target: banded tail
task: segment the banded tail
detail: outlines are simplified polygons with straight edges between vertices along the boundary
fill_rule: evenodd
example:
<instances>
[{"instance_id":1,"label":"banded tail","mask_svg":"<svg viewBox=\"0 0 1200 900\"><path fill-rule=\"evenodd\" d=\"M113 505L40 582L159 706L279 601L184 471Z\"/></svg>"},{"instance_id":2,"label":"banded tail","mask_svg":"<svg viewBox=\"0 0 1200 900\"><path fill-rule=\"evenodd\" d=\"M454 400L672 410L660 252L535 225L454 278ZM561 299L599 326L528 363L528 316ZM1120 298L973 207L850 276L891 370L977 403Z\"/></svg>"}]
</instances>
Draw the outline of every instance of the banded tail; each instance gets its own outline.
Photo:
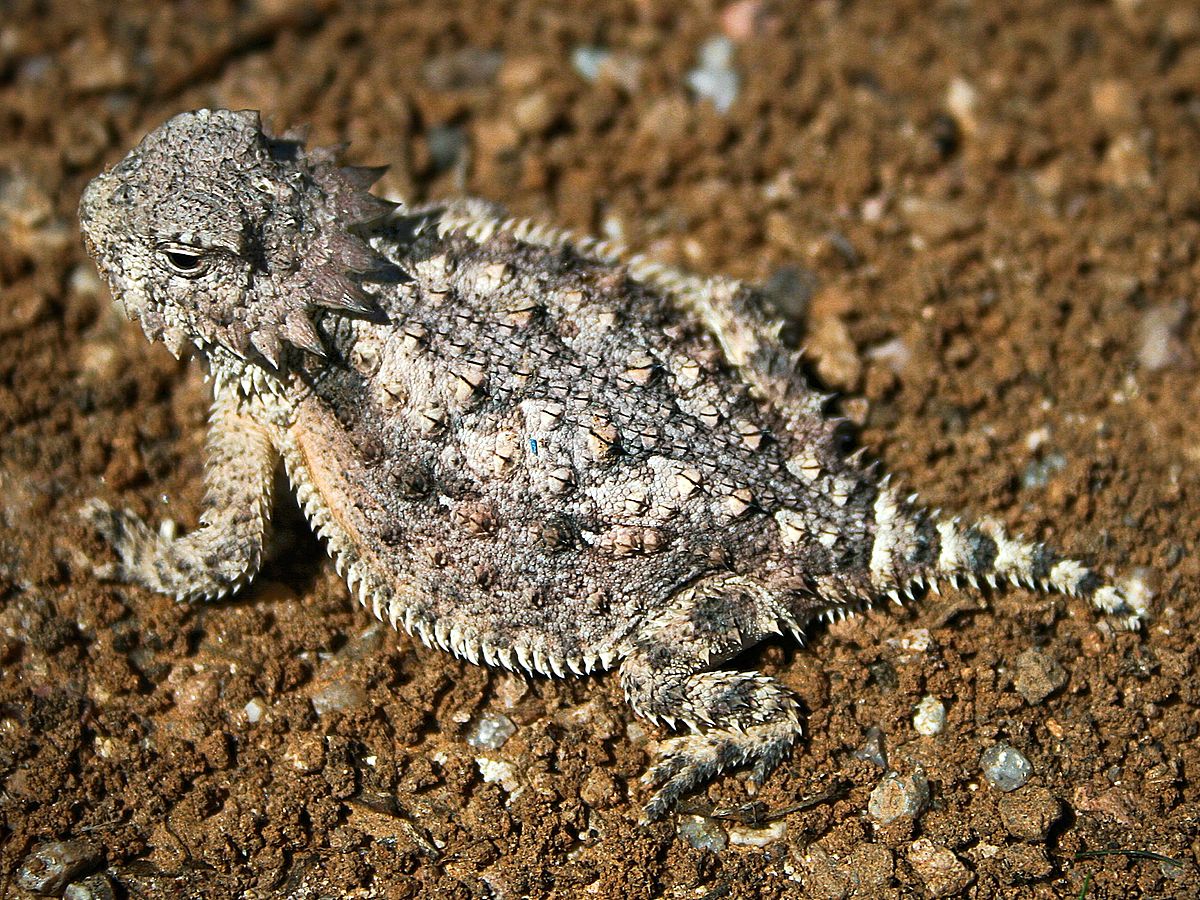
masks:
<instances>
[{"instance_id":1,"label":"banded tail","mask_svg":"<svg viewBox=\"0 0 1200 900\"><path fill-rule=\"evenodd\" d=\"M870 560L870 577L874 590L899 602L902 593L912 598L912 587L925 587L939 593L939 581L945 579L956 586L964 580L976 588L981 581L995 587L1001 582L1043 592L1054 592L1087 598L1120 629L1136 630L1147 616L1153 592L1140 578L1130 577L1112 585L1084 563L1065 557L1043 544L1007 536L999 523L984 521L968 525L955 518L946 521L916 505L916 495L903 497L884 479L874 502L875 531Z\"/></svg>"}]
</instances>

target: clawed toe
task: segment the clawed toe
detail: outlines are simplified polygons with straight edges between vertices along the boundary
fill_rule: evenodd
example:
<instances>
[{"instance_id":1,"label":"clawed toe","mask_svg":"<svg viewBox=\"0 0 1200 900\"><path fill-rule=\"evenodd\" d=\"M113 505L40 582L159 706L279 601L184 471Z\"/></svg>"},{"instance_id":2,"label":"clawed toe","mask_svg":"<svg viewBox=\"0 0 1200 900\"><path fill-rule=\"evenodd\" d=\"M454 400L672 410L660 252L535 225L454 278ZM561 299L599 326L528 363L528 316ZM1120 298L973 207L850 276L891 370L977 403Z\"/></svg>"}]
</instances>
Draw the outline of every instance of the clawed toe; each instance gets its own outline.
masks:
<instances>
[{"instance_id":1,"label":"clawed toe","mask_svg":"<svg viewBox=\"0 0 1200 900\"><path fill-rule=\"evenodd\" d=\"M755 757L755 761L750 774L751 780L757 785L763 784L772 772L789 755L797 734L793 733L764 743Z\"/></svg>"},{"instance_id":2,"label":"clawed toe","mask_svg":"<svg viewBox=\"0 0 1200 900\"><path fill-rule=\"evenodd\" d=\"M660 743L659 757L655 764L645 772L642 778L642 782L651 787L657 788L674 778L682 771L689 767L689 758L685 751L679 746L684 738L670 738Z\"/></svg>"},{"instance_id":3,"label":"clawed toe","mask_svg":"<svg viewBox=\"0 0 1200 900\"><path fill-rule=\"evenodd\" d=\"M650 822L662 817L688 792L710 780L722 771L743 765L753 760L751 778L757 784L761 784L789 752L798 732L791 728L761 728L742 731L721 731L675 737L661 743L659 759L645 775L642 781L657 789L644 808L642 822Z\"/></svg>"},{"instance_id":4,"label":"clawed toe","mask_svg":"<svg viewBox=\"0 0 1200 900\"><path fill-rule=\"evenodd\" d=\"M120 520L120 513L104 501L97 499L91 499L82 506L79 511L80 518L94 529L107 541L111 543L121 531Z\"/></svg>"},{"instance_id":5,"label":"clawed toe","mask_svg":"<svg viewBox=\"0 0 1200 900\"><path fill-rule=\"evenodd\" d=\"M93 528L117 556L117 560L94 564L92 571L96 578L105 581L146 583L142 570L147 560L155 558L160 539L135 513L127 509L118 509L99 499L91 499L79 511L80 517Z\"/></svg>"},{"instance_id":6,"label":"clawed toe","mask_svg":"<svg viewBox=\"0 0 1200 900\"><path fill-rule=\"evenodd\" d=\"M128 509L116 509L100 499L94 499L87 502L80 510L80 517L90 525L119 553L127 546L139 540L152 539L154 534L137 515Z\"/></svg>"}]
</instances>

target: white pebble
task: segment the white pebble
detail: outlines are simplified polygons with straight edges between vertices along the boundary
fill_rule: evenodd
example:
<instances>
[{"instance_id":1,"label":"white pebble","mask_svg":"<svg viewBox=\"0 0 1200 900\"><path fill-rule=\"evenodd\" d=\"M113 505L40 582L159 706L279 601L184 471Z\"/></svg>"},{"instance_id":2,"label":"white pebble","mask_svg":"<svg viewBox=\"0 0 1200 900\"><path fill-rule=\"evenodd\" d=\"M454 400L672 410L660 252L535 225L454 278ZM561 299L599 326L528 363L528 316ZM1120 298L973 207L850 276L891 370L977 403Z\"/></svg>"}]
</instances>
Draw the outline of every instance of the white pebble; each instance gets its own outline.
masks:
<instances>
[{"instance_id":1,"label":"white pebble","mask_svg":"<svg viewBox=\"0 0 1200 900\"><path fill-rule=\"evenodd\" d=\"M733 43L728 37L718 36L706 41L699 50L699 66L689 71L686 76L687 84L699 98L710 100L719 113L727 113L737 99L740 89L740 74L731 66L734 47Z\"/></svg>"},{"instance_id":2,"label":"white pebble","mask_svg":"<svg viewBox=\"0 0 1200 900\"><path fill-rule=\"evenodd\" d=\"M725 831L717 821L703 816L681 816L677 828L677 833L688 841L691 846L696 849L718 852L725 849L729 841Z\"/></svg>"},{"instance_id":3,"label":"white pebble","mask_svg":"<svg viewBox=\"0 0 1200 900\"><path fill-rule=\"evenodd\" d=\"M942 702L932 695L926 695L917 704L913 718L913 727L920 735L931 736L939 734L944 730L946 720L946 707Z\"/></svg>"},{"instance_id":4,"label":"white pebble","mask_svg":"<svg viewBox=\"0 0 1200 900\"><path fill-rule=\"evenodd\" d=\"M475 748L495 750L500 749L516 730L516 724L506 716L492 713L485 713L478 717L466 734L466 742Z\"/></svg>"},{"instance_id":5,"label":"white pebble","mask_svg":"<svg viewBox=\"0 0 1200 900\"><path fill-rule=\"evenodd\" d=\"M245 706L243 710L249 724L254 724L259 721L265 709L260 698L252 698Z\"/></svg>"},{"instance_id":6,"label":"white pebble","mask_svg":"<svg viewBox=\"0 0 1200 900\"><path fill-rule=\"evenodd\" d=\"M612 55L611 51L599 47L581 46L575 48L571 54L571 63L576 72L587 80L593 82L598 79L603 65Z\"/></svg>"},{"instance_id":7,"label":"white pebble","mask_svg":"<svg viewBox=\"0 0 1200 900\"><path fill-rule=\"evenodd\" d=\"M780 819L760 828L746 825L736 825L729 828L728 834L730 843L736 845L758 847L762 847L774 842L782 840L786 834L786 824L784 820Z\"/></svg>"}]
</instances>

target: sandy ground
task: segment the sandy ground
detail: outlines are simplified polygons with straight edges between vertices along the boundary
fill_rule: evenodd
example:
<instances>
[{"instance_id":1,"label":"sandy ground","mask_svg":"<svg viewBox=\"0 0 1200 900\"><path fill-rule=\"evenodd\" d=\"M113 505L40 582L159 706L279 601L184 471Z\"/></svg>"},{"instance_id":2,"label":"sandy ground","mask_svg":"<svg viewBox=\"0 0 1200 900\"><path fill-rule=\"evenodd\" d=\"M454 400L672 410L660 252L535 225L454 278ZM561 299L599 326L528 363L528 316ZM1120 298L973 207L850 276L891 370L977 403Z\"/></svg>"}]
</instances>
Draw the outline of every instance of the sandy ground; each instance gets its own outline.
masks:
<instances>
[{"instance_id":1,"label":"sandy ground","mask_svg":"<svg viewBox=\"0 0 1200 900\"><path fill-rule=\"evenodd\" d=\"M6 0L0 9L0 896L25 896L45 855L77 853L75 896L570 898L1196 896L1200 842L1197 532L1200 450L1194 302L1200 263L1200 14L1193 5L1132 0L1090 3L533 2L384 4L255 2L121 3ZM805 649L780 640L737 661L774 674L803 698L811 734L754 798L735 774L694 797L690 813L639 828L640 776L662 731L632 719L613 676L558 682L493 673L413 645L358 609L294 509L283 508L276 561L235 601L191 607L92 577L106 550L75 518L91 495L190 525L197 515L207 394L197 366L177 362L117 316L81 248L74 211L85 181L173 112L205 105L260 108L280 127L309 121L315 143L350 142L353 162L394 164L382 188L417 200L466 190L567 226L615 235L672 263L766 282L869 449L934 506L988 516L1122 573L1145 568L1158 586L1153 619L1141 634L1106 635L1084 602L1026 593L953 592L814 631ZM1021 751L1033 769L1027 785L1006 794L984 780L980 755L999 742ZM919 734L912 712L928 696L947 711L941 733Z\"/></svg>"}]
</instances>

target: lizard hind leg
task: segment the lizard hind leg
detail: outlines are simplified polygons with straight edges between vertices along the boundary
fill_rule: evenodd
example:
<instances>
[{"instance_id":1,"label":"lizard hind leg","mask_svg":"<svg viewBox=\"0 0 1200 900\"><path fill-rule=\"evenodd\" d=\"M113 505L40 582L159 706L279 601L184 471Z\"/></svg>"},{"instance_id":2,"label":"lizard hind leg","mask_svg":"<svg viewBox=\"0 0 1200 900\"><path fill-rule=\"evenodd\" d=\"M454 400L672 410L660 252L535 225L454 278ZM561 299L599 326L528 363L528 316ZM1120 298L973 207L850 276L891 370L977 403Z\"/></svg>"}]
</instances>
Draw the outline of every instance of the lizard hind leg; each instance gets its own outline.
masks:
<instances>
[{"instance_id":1,"label":"lizard hind leg","mask_svg":"<svg viewBox=\"0 0 1200 900\"><path fill-rule=\"evenodd\" d=\"M724 671L711 668L780 629L771 595L762 585L735 575L712 576L678 593L669 605L635 635L632 648L623 661L620 674L628 702L639 715L674 726L679 722L692 730L661 742L659 758L643 779L656 790L644 809L643 821L652 821L664 815L682 796L727 769L750 765L752 779L760 784L786 756L803 729L799 706L794 696L771 678L754 672Z\"/></svg>"}]
</instances>

